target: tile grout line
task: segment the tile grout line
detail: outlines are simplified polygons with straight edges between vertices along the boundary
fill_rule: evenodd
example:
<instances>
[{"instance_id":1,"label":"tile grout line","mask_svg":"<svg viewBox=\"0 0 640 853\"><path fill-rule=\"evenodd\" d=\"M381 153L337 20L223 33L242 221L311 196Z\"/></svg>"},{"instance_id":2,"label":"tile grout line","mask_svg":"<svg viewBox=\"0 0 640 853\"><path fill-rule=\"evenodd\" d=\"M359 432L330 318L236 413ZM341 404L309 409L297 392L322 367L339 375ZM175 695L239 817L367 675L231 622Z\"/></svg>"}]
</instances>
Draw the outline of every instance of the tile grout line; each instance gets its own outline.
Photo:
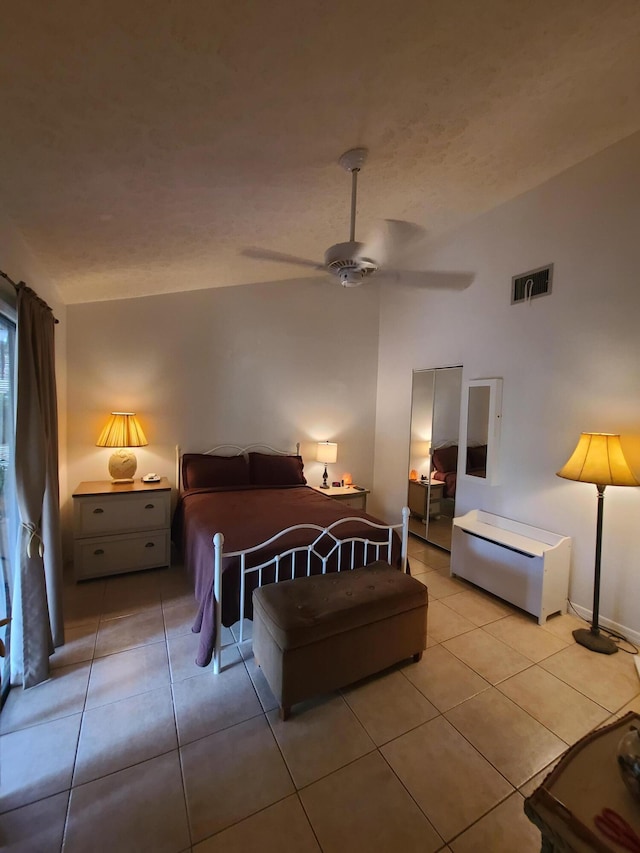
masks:
<instances>
[{"instance_id":1,"label":"tile grout line","mask_svg":"<svg viewBox=\"0 0 640 853\"><path fill-rule=\"evenodd\" d=\"M70 782L65 813L61 843L61 851L63 851L65 846L68 835L74 777L75 777L78 755L80 740L85 722L86 705L87 701L95 657L95 651L97 646L97 642L106 588L106 584L104 584L101 596L101 600L100 615L96 629L93 646L84 698L82 707L81 716L71 772Z\"/></svg>"},{"instance_id":2,"label":"tile grout line","mask_svg":"<svg viewBox=\"0 0 640 853\"><path fill-rule=\"evenodd\" d=\"M249 672L246 661L240 651L238 642L236 647L245 670L262 711L250 717L240 723L234 723L230 725L190 742L194 743L209 736L231 728L262 716L269 732L277 748L290 779L294 791L277 800L226 826L209 836L196 842L198 844L215 837L229 829L242 823L246 820L269 809L293 795L298 795L298 790L287 762L272 728L265 709ZM186 800L186 789L183 775L183 791ZM180 761L182 769L182 754L180 748ZM310 821L310 827L316 836ZM236 635L232 632L234 639ZM192 838L192 847L194 843Z\"/></svg>"},{"instance_id":3,"label":"tile grout line","mask_svg":"<svg viewBox=\"0 0 640 853\"><path fill-rule=\"evenodd\" d=\"M300 791L296 790L295 794L302 810L307 820L309 826L318 845L319 850L323 852L323 848L315 828L309 815L302 799L300 795Z\"/></svg>"},{"instance_id":4,"label":"tile grout line","mask_svg":"<svg viewBox=\"0 0 640 853\"><path fill-rule=\"evenodd\" d=\"M440 839L442 839L444 846L447 846L447 842L433 824L429 818L406 785L393 768L386 757L382 752L381 748L378 746L378 752L389 769L420 812L427 821L429 825ZM432 720L429 720L410 730L410 731L414 731ZM442 716L442 714L438 714L433 720L437 719L437 716ZM392 743L395 738L386 743Z\"/></svg>"},{"instance_id":5,"label":"tile grout line","mask_svg":"<svg viewBox=\"0 0 640 853\"><path fill-rule=\"evenodd\" d=\"M489 758L482 753L478 747L474 745L470 739L456 726L454 722L445 716L448 711L442 714L447 723L452 726L459 735L464 738L467 742L483 759L485 761L498 773L499 773L512 788L517 791L519 787L510 781L502 771L497 767L495 765ZM530 779L545 768L543 767L533 773ZM549 732L553 735L566 744L567 743L552 732ZM552 761L556 761L559 756L556 756ZM530 780L526 780L521 784L523 785ZM567 750L565 749L559 754L561 755ZM453 707L460 707L458 706L464 703L458 703L460 704ZM522 709L519 710L523 710L523 713L527 714L527 712ZM534 719L534 722L538 722L533 717L531 718ZM546 729L546 725L542 727ZM548 762L547 764L543 766L548 766ZM453 710L453 708L452 708L448 710ZM548 728L547 731L551 731ZM485 690L481 692L486 692ZM480 695L479 693L475 695ZM470 698L475 698L474 696ZM569 748L569 745L566 746Z\"/></svg>"},{"instance_id":6,"label":"tile grout line","mask_svg":"<svg viewBox=\"0 0 640 853\"><path fill-rule=\"evenodd\" d=\"M189 849L192 849L194 843L193 838L192 825L187 797L183 760L179 733L175 700L174 682L172 676L169 651L169 639L167 635L167 628L161 592L161 610L164 629L164 634L165 648L169 673L169 686L173 718L174 730L176 741L176 748L181 785L182 795L188 835L189 835Z\"/></svg>"}]
</instances>

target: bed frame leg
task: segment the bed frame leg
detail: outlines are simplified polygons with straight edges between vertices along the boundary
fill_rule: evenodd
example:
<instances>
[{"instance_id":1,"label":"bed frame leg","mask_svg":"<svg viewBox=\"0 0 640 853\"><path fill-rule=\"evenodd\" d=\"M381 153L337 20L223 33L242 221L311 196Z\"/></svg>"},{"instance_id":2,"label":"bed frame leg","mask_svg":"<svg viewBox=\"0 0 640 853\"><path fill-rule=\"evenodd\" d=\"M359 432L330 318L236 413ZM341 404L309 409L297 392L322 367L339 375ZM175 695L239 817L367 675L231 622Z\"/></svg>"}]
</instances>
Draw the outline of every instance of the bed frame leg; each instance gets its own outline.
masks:
<instances>
[{"instance_id":1,"label":"bed frame leg","mask_svg":"<svg viewBox=\"0 0 640 853\"><path fill-rule=\"evenodd\" d=\"M290 714L290 706L280 706L280 717L282 721L286 721L289 718Z\"/></svg>"},{"instance_id":2,"label":"bed frame leg","mask_svg":"<svg viewBox=\"0 0 640 853\"><path fill-rule=\"evenodd\" d=\"M222 649L222 559L224 540L223 534L218 532L213 536L214 554L214 597L213 606L214 610L215 642L213 655L214 661L213 671L216 676L220 673Z\"/></svg>"},{"instance_id":3,"label":"bed frame leg","mask_svg":"<svg viewBox=\"0 0 640 853\"><path fill-rule=\"evenodd\" d=\"M413 655L413 661L416 663L421 661L423 654L424 653L421 651Z\"/></svg>"}]
</instances>

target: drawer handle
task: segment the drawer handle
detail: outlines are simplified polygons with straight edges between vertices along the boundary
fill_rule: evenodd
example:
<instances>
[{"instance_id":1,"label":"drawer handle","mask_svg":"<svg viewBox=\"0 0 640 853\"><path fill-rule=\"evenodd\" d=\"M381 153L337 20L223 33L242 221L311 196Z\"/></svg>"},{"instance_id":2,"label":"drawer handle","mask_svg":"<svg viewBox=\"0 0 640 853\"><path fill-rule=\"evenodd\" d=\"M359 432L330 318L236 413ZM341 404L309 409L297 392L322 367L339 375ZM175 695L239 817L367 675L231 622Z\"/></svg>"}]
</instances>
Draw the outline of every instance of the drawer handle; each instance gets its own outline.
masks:
<instances>
[{"instance_id":1,"label":"drawer handle","mask_svg":"<svg viewBox=\"0 0 640 853\"><path fill-rule=\"evenodd\" d=\"M153 542L149 542L145 544L145 548L152 548L154 547L154 543Z\"/></svg>"},{"instance_id":2,"label":"drawer handle","mask_svg":"<svg viewBox=\"0 0 640 853\"><path fill-rule=\"evenodd\" d=\"M93 514L100 514L104 513L104 510L101 508L97 508L93 510Z\"/></svg>"},{"instance_id":3,"label":"drawer handle","mask_svg":"<svg viewBox=\"0 0 640 853\"><path fill-rule=\"evenodd\" d=\"M104 550L102 549L97 549L94 551L94 555L102 555L104 554Z\"/></svg>"},{"instance_id":4,"label":"drawer handle","mask_svg":"<svg viewBox=\"0 0 640 853\"><path fill-rule=\"evenodd\" d=\"M145 509L152 509L154 508L154 504L150 504L152 503L145 505Z\"/></svg>"}]
</instances>

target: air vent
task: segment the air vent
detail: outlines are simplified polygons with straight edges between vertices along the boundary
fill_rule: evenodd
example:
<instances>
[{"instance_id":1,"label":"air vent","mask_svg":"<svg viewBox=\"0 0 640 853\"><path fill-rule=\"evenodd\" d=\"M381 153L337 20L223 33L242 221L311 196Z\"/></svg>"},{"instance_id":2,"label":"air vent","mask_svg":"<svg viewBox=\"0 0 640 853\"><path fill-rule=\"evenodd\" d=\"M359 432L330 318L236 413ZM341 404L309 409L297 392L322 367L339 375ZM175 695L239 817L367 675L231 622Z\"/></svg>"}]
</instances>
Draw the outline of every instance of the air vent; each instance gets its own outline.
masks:
<instances>
[{"instance_id":1,"label":"air vent","mask_svg":"<svg viewBox=\"0 0 640 853\"><path fill-rule=\"evenodd\" d=\"M512 278L511 300L511 304L527 301L533 298L545 295L551 293L552 285L553 264L527 272Z\"/></svg>"}]
</instances>

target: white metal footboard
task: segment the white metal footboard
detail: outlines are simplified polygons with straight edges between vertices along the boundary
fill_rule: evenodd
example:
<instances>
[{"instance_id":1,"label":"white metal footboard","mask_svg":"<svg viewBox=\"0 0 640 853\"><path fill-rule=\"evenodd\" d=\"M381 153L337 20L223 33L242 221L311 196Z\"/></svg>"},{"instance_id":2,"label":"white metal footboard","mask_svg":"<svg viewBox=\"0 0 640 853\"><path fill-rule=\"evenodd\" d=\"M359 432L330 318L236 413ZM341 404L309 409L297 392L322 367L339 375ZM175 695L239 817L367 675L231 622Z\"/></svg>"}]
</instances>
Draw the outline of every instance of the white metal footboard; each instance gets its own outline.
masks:
<instances>
[{"instance_id":1,"label":"white metal footboard","mask_svg":"<svg viewBox=\"0 0 640 853\"><path fill-rule=\"evenodd\" d=\"M274 569L275 582L297 576L310 575L313 562L321 562L322 574L326 573L329 560L335 556L337 560L337 571L345 571L379 560L385 560L391 564L393 535L395 529L401 533L401 571L407 571L407 550L409 509L405 506L402 511L402 523L391 525L378 523L359 517L351 517L339 520L326 527L314 524L298 524L279 532L269 539L249 549L224 553L224 537L222 533L216 533L213 538L214 550L214 611L215 643L213 657L215 674L220 673L222 648L222 558L237 557L240 561L240 587L239 598L240 632L237 643L243 642L246 577L250 574L257 574L258 586L262 586L265 569ZM247 566L247 558L264 548L276 545L279 540L295 531L316 532L315 538L309 544L290 548L255 566ZM335 531L343 524L356 521L359 525L388 532L384 541L374 541L362 535L340 538ZM363 557L357 559L357 546L361 546ZM286 560L291 569L282 569L282 563ZM321 543L324 547L318 551Z\"/></svg>"}]
</instances>

